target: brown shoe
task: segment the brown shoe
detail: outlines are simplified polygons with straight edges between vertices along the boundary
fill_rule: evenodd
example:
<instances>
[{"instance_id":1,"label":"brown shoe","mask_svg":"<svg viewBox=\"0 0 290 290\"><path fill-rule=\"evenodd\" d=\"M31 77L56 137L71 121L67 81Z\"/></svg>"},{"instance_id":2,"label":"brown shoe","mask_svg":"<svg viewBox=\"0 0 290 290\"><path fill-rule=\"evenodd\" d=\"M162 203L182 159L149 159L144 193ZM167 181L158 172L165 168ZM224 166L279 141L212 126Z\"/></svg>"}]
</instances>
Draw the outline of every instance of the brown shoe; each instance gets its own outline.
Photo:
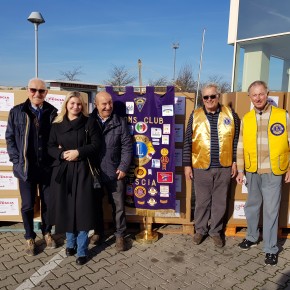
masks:
<instances>
[{"instance_id":1,"label":"brown shoe","mask_svg":"<svg viewBox=\"0 0 290 290\"><path fill-rule=\"evenodd\" d=\"M89 239L90 244L95 245L100 245L102 244L104 240L104 236L100 234L96 234L92 235Z\"/></svg>"},{"instance_id":2,"label":"brown shoe","mask_svg":"<svg viewBox=\"0 0 290 290\"><path fill-rule=\"evenodd\" d=\"M203 239L203 235L199 233L196 233L193 238L193 242L195 245L199 245L202 241Z\"/></svg>"},{"instance_id":3,"label":"brown shoe","mask_svg":"<svg viewBox=\"0 0 290 290\"><path fill-rule=\"evenodd\" d=\"M30 239L26 240L26 246L25 253L29 256L35 256L35 243L34 239Z\"/></svg>"},{"instance_id":4,"label":"brown shoe","mask_svg":"<svg viewBox=\"0 0 290 290\"><path fill-rule=\"evenodd\" d=\"M52 237L51 233L48 233L44 235L44 237L46 244L46 248L49 249L54 249L56 248L56 244L53 238Z\"/></svg>"},{"instance_id":5,"label":"brown shoe","mask_svg":"<svg viewBox=\"0 0 290 290\"><path fill-rule=\"evenodd\" d=\"M125 242L124 237L116 237L116 250L117 252L124 251L125 251Z\"/></svg>"},{"instance_id":6,"label":"brown shoe","mask_svg":"<svg viewBox=\"0 0 290 290\"><path fill-rule=\"evenodd\" d=\"M213 240L215 246L221 248L224 246L224 243L221 237L219 236L211 236L211 237Z\"/></svg>"}]
</instances>

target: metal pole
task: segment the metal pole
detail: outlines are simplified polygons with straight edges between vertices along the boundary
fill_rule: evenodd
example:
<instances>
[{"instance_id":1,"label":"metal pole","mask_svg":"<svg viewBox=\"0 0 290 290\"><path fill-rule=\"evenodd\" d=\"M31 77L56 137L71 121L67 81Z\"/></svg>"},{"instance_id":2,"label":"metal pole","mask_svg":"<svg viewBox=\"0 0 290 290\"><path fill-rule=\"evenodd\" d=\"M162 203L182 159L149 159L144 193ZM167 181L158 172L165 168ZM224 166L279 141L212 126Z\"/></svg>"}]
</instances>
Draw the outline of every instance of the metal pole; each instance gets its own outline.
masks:
<instances>
[{"instance_id":1,"label":"metal pole","mask_svg":"<svg viewBox=\"0 0 290 290\"><path fill-rule=\"evenodd\" d=\"M138 67L139 75L139 79L140 93L142 92L142 63L141 59L138 59Z\"/></svg>"},{"instance_id":2,"label":"metal pole","mask_svg":"<svg viewBox=\"0 0 290 290\"><path fill-rule=\"evenodd\" d=\"M35 31L35 77L38 78L38 24L36 23L34 23Z\"/></svg>"},{"instance_id":3,"label":"metal pole","mask_svg":"<svg viewBox=\"0 0 290 290\"><path fill-rule=\"evenodd\" d=\"M176 60L176 51L179 47L179 43L174 43L173 42L172 47L174 50L174 58L173 69L174 67L173 72L173 82L175 82L175 76Z\"/></svg>"},{"instance_id":4,"label":"metal pole","mask_svg":"<svg viewBox=\"0 0 290 290\"><path fill-rule=\"evenodd\" d=\"M235 39L234 48L233 62L232 65L232 71L231 86L231 92L235 91L234 90L235 84L234 86L236 75L236 59L237 47L237 43Z\"/></svg>"},{"instance_id":5,"label":"metal pole","mask_svg":"<svg viewBox=\"0 0 290 290\"><path fill-rule=\"evenodd\" d=\"M174 70L173 77L173 81L175 81L175 72L176 58L176 47L174 50Z\"/></svg>"},{"instance_id":6,"label":"metal pole","mask_svg":"<svg viewBox=\"0 0 290 290\"><path fill-rule=\"evenodd\" d=\"M201 74L202 66L203 50L204 46L205 30L205 29L204 27L202 38L201 52L200 57L199 71L198 75L197 88L197 93L195 103L195 108L197 107L197 103L199 94L200 78Z\"/></svg>"}]
</instances>

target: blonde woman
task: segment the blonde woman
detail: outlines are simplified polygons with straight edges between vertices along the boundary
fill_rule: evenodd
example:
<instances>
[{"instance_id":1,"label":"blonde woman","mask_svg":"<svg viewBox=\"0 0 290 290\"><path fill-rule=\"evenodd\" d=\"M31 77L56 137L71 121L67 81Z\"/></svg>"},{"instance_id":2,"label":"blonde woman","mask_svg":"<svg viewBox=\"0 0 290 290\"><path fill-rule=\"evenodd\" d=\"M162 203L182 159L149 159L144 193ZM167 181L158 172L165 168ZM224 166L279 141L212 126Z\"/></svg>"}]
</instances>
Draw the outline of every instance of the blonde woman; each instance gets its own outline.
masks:
<instances>
[{"instance_id":1,"label":"blonde woman","mask_svg":"<svg viewBox=\"0 0 290 290\"><path fill-rule=\"evenodd\" d=\"M100 145L100 132L94 120L88 117L85 103L83 98L79 92L69 92L63 104L61 111L53 123L48 144L48 152L54 159L50 190L51 198L49 208L49 221L56 226L56 232L61 233L66 232L66 237L67 241L66 252L67 256L71 256L77 253L76 263L81 266L87 262L88 236L88 231L94 227L94 222L96 221L95 208L96 189L93 188L93 181L88 162L88 157L92 162L97 159L97 155Z\"/></svg>"}]
</instances>

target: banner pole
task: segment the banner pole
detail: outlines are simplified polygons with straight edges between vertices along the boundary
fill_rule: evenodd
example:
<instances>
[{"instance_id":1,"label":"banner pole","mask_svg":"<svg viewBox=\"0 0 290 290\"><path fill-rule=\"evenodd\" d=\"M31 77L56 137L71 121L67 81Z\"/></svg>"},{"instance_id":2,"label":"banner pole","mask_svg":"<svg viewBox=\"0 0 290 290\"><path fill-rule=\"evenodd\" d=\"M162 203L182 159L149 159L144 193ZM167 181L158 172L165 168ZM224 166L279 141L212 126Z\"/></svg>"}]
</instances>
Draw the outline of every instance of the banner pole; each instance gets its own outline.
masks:
<instances>
[{"instance_id":1,"label":"banner pole","mask_svg":"<svg viewBox=\"0 0 290 290\"><path fill-rule=\"evenodd\" d=\"M145 222L145 230L136 235L135 238L138 243L146 244L150 244L156 242L158 239L158 233L152 231L152 224L149 225L148 222L148 216L144 216Z\"/></svg>"}]
</instances>

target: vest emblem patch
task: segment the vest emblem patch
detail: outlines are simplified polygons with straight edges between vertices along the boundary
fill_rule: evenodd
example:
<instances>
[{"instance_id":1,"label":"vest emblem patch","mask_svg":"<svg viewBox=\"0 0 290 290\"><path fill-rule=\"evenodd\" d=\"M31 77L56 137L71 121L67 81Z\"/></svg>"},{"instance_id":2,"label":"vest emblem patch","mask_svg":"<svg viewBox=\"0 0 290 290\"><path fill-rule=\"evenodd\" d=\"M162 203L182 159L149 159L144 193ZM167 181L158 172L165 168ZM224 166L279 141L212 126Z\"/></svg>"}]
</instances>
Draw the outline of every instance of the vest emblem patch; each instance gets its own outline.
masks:
<instances>
[{"instance_id":1,"label":"vest emblem patch","mask_svg":"<svg viewBox=\"0 0 290 290\"><path fill-rule=\"evenodd\" d=\"M274 123L270 128L271 133L276 136L279 136L283 134L285 130L285 127L280 123Z\"/></svg>"},{"instance_id":2,"label":"vest emblem patch","mask_svg":"<svg viewBox=\"0 0 290 290\"><path fill-rule=\"evenodd\" d=\"M231 119L227 117L225 118L224 119L224 125L230 125L231 123Z\"/></svg>"}]
</instances>

